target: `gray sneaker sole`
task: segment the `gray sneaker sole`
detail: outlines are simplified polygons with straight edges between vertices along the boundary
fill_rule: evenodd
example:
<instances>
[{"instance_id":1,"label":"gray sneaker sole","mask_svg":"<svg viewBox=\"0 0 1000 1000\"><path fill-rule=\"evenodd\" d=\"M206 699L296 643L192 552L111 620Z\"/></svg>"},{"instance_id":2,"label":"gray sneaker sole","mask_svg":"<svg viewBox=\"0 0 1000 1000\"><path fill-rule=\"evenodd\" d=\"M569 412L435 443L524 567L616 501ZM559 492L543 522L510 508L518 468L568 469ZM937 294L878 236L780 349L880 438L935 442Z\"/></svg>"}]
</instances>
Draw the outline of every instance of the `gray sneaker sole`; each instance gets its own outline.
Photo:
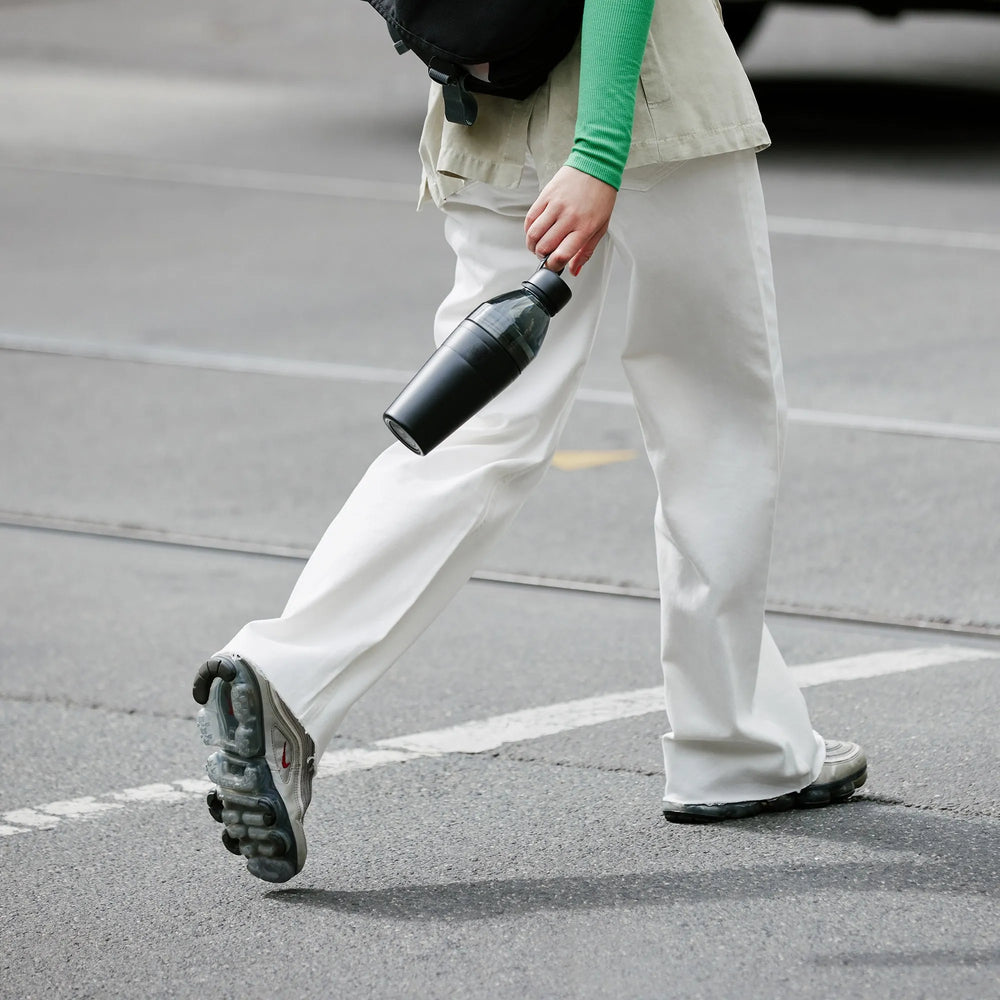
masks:
<instances>
[{"instance_id":1,"label":"gray sneaker sole","mask_svg":"<svg viewBox=\"0 0 1000 1000\"><path fill-rule=\"evenodd\" d=\"M856 772L836 782L808 786L800 791L771 799L729 803L664 805L664 816L668 822L687 824L704 824L751 817L767 813L787 811L800 808L813 808L845 802L853 796L856 790L864 785L867 779L867 764Z\"/></svg>"},{"instance_id":2,"label":"gray sneaker sole","mask_svg":"<svg viewBox=\"0 0 1000 1000\"><path fill-rule=\"evenodd\" d=\"M293 823L274 781L266 759L265 727L260 686L248 665L237 657L213 657L200 670L194 686L194 699L204 705L198 714L198 725L203 743L220 748L206 761L207 776L219 787L208 794L208 807L212 818L224 825L222 840L228 851L246 858L248 870L259 879L275 883L286 882L300 870L297 859L304 856L304 834L300 824Z\"/></svg>"}]
</instances>

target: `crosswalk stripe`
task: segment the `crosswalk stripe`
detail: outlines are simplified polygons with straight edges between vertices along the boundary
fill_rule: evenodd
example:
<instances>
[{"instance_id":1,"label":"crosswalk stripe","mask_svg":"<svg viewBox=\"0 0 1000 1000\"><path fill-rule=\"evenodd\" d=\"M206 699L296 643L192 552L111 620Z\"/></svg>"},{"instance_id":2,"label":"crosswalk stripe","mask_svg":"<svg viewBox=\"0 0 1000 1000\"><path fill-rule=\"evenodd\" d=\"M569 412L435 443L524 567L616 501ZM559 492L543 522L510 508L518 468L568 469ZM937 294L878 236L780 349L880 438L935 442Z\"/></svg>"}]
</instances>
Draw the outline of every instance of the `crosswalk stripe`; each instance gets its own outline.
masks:
<instances>
[{"instance_id":1,"label":"crosswalk stripe","mask_svg":"<svg viewBox=\"0 0 1000 1000\"><path fill-rule=\"evenodd\" d=\"M664 711L662 689L658 686L607 694L517 711L440 729L382 739L368 747L350 748L326 753L317 765L317 778L326 778L422 758L489 752L507 744L523 742L580 728ZM175 803L196 796L204 796L213 786L208 780L187 778L167 783L155 783L96 796L91 795L18 809L0 814L0 838L55 828L69 822L88 819L139 805ZM989 660L1000 662L999 653L984 648L944 645L900 650L890 650L816 662L791 668L798 684L803 688L837 682L854 681L943 666Z\"/></svg>"}]
</instances>

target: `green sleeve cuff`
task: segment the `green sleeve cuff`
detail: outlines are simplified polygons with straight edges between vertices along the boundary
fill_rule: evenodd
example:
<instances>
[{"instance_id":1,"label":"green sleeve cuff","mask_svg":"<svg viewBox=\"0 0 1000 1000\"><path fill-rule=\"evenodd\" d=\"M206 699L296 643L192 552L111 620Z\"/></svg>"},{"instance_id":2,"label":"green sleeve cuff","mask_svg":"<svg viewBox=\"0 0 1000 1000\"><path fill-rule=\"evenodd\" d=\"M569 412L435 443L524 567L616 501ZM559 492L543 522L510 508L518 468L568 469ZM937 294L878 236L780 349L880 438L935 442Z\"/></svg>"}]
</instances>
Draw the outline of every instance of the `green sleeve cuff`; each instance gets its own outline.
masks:
<instances>
[{"instance_id":1,"label":"green sleeve cuff","mask_svg":"<svg viewBox=\"0 0 1000 1000\"><path fill-rule=\"evenodd\" d=\"M623 167L616 162L604 162L583 152L578 152L575 147L566 161L566 165L572 167L608 184L618 190L621 186Z\"/></svg>"}]
</instances>

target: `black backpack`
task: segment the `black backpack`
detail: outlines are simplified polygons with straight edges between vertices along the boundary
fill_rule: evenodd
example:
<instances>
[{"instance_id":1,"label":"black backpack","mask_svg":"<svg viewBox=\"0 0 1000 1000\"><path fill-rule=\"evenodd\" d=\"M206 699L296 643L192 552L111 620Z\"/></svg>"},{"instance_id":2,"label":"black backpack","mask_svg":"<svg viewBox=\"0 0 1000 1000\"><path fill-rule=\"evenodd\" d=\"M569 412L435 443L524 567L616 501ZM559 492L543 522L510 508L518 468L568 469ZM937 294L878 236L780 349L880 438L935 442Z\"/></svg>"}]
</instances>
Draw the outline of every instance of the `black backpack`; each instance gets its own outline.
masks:
<instances>
[{"instance_id":1,"label":"black backpack","mask_svg":"<svg viewBox=\"0 0 1000 1000\"><path fill-rule=\"evenodd\" d=\"M570 51L580 30L584 0L403 0L367 0L386 21L397 52L413 51L428 67L430 78L443 86L446 117L456 124L472 125L479 109L472 91L521 100L531 95L547 78L550 72ZM468 68L488 64L488 81L472 74Z\"/></svg>"}]
</instances>

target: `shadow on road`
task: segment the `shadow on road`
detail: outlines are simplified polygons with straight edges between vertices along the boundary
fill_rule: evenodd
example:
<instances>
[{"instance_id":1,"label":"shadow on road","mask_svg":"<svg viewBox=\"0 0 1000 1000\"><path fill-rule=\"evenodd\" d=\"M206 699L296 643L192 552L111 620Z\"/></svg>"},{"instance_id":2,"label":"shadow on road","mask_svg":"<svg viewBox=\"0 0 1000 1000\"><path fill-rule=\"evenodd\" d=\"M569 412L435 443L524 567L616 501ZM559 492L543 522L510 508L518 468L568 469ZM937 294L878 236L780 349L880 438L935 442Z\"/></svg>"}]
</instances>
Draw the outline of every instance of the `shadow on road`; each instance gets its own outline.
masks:
<instances>
[{"instance_id":1,"label":"shadow on road","mask_svg":"<svg viewBox=\"0 0 1000 1000\"><path fill-rule=\"evenodd\" d=\"M729 833L739 829L741 837L752 822L767 839L771 856L778 838L804 836L843 844L844 862L811 864L792 859L785 863L761 865L746 864L709 871L679 873L672 871L503 879L399 886L357 891L293 888L270 891L268 897L278 902L385 919L466 921L549 911L589 910L756 898L777 899L834 891L921 893L996 898L1000 893L1000 871L983 860L993 857L995 831L991 825L944 814L924 814L863 800L836 810L837 823L824 822L820 831L809 821L793 826L779 817L768 817L726 827L700 828L695 832L715 837L719 857L730 857ZM871 856L872 851L905 853L898 861ZM709 845L699 841L698 851L705 851ZM670 836L685 836L672 829Z\"/></svg>"}]
</instances>

